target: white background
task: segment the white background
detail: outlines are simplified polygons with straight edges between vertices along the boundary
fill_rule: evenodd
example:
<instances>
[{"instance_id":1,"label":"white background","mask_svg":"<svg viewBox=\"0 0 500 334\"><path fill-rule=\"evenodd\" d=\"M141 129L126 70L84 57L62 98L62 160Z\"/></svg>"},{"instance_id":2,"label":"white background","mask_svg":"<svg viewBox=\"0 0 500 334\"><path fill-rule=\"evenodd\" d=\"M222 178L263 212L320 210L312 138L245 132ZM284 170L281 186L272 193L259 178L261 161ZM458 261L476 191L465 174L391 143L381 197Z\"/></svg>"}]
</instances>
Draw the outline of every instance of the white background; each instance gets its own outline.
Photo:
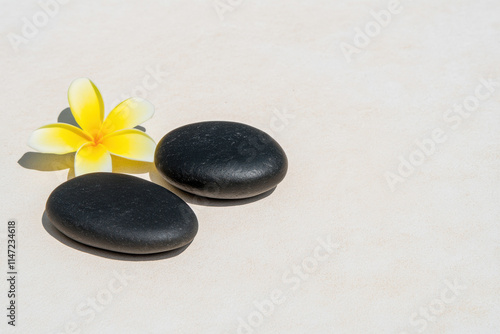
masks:
<instances>
[{"instance_id":1,"label":"white background","mask_svg":"<svg viewBox=\"0 0 500 334\"><path fill-rule=\"evenodd\" d=\"M271 333L500 333L500 225L499 216L500 85L479 88L482 79L500 79L500 4L497 0L402 1L396 8L387 1L220 1L216 10L213 0L193 1L72 1L53 7L50 17L36 1L3 1L0 5L0 121L1 163L0 278L6 264L6 223L10 217L18 220L18 327L7 326L6 311L0 311L0 333L70 333L73 326L80 333L238 333ZM177 126L204 120L231 120L246 123L268 132L284 147L289 159L289 174L270 196L254 201L221 203L216 201L200 202L186 197L201 222L198 235L188 249L174 257L158 256L133 260L71 243L42 224L45 201L53 189L67 179L72 156L61 158L31 153L26 140L37 127L55 122L67 103L68 84L77 77L91 77L103 95L107 113L118 102L132 95L145 97L156 106L156 115L142 126L157 141ZM151 166L115 161L117 170L165 185ZM399 159L422 158L391 188L385 178L388 172L398 175ZM328 237L339 246L315 265L314 250ZM442 130L441 141L423 157L416 143L432 139L435 131ZM477 92L484 96L466 117L453 112L454 104L473 103ZM285 295L280 302L259 313L257 305L279 290ZM116 274L126 271L134 277L110 294ZM7 281L0 279L0 310L7 306ZM294 266L304 266L311 272L302 279L292 273ZM377 24L371 11L387 13L390 8L394 12ZM342 50L348 44L357 50L347 58ZM93 312L88 303L94 299L99 303ZM459 284L455 295L448 285ZM366 28L372 36L363 39ZM156 82L148 73L156 71Z\"/></svg>"}]
</instances>

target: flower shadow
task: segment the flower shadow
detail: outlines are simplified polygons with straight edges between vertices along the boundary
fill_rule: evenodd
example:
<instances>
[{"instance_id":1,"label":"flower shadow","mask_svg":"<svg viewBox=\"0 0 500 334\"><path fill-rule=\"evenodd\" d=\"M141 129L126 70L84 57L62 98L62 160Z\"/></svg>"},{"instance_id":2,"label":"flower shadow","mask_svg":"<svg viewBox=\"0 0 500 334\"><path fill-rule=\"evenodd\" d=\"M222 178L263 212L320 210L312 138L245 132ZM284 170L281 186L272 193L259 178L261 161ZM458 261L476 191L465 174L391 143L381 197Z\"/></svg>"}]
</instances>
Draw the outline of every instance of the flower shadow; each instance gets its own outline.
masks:
<instances>
[{"instance_id":1,"label":"flower shadow","mask_svg":"<svg viewBox=\"0 0 500 334\"><path fill-rule=\"evenodd\" d=\"M61 154L63 155L34 152L27 152L18 160L18 164L27 169L31 169L41 171L58 171L68 169L67 181L75 177L74 162L75 153ZM116 156L112 156L112 160L113 172L117 173L134 174L140 174L149 173L153 167L154 169L153 163L149 162L136 161Z\"/></svg>"},{"instance_id":2,"label":"flower shadow","mask_svg":"<svg viewBox=\"0 0 500 334\"><path fill-rule=\"evenodd\" d=\"M81 128L76 121L69 107L67 107L61 111L57 119L58 122L60 123L64 123L68 124Z\"/></svg>"},{"instance_id":3,"label":"flower shadow","mask_svg":"<svg viewBox=\"0 0 500 334\"><path fill-rule=\"evenodd\" d=\"M140 174L149 173L154 166L153 162L147 162L131 160L121 157L112 155L112 160L113 172L115 173L136 174Z\"/></svg>"},{"instance_id":4,"label":"flower shadow","mask_svg":"<svg viewBox=\"0 0 500 334\"><path fill-rule=\"evenodd\" d=\"M54 154L34 152L26 152L18 161L19 165L27 169L31 169L41 171L58 171L62 170L69 169L67 180L68 180L74 177L74 159L75 153L61 154Z\"/></svg>"}]
</instances>

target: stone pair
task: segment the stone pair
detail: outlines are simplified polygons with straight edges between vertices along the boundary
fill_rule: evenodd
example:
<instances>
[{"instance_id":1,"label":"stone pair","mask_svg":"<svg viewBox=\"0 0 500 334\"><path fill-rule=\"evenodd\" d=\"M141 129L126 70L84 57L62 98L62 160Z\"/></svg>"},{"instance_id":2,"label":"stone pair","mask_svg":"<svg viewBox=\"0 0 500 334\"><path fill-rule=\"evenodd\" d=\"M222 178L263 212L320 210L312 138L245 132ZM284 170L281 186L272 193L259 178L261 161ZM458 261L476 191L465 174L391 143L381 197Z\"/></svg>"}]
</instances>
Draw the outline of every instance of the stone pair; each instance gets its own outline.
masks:
<instances>
[{"instance_id":1,"label":"stone pair","mask_svg":"<svg viewBox=\"0 0 500 334\"><path fill-rule=\"evenodd\" d=\"M133 254L149 254L173 250L189 244L194 238L198 229L198 221L192 209L180 198L165 188L151 182L130 175L107 173L92 173L77 177L62 184L50 194L46 207L47 217L57 229L67 236L79 242L95 247L118 252ZM278 143L263 131L241 123L216 121L191 124L172 130L158 143L155 154L155 164L160 174L169 182L181 190L200 196L221 199L240 199L256 196L272 189L283 180L287 171L288 161L285 153Z\"/></svg>"}]
</instances>

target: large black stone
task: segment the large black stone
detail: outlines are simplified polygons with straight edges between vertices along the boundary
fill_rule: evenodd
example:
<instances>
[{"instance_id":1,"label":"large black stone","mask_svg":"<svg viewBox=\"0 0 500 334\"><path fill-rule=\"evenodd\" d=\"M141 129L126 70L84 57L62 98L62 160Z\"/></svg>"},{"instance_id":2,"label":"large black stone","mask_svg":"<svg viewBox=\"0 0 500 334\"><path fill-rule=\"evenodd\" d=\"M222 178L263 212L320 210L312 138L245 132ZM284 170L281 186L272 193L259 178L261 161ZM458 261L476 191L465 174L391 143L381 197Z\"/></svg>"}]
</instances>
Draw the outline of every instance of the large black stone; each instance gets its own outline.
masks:
<instances>
[{"instance_id":1,"label":"large black stone","mask_svg":"<svg viewBox=\"0 0 500 334\"><path fill-rule=\"evenodd\" d=\"M164 136L157 146L155 154L155 163L158 170L166 180L182 190L205 197L225 199L234 199L251 197L267 191L275 187L285 177L288 164L286 154L277 142L263 131L241 123L221 121L212 121L186 125L176 129Z\"/></svg>"},{"instance_id":2,"label":"large black stone","mask_svg":"<svg viewBox=\"0 0 500 334\"><path fill-rule=\"evenodd\" d=\"M146 254L167 251L179 248L191 242L197 233L198 225L197 218L189 206L180 198L166 189L154 183L130 175L107 173L93 173L77 177L62 184L55 189L49 197L46 206L46 213L48 218L57 229L70 238L85 244L99 248L118 252L134 254Z\"/></svg>"}]
</instances>

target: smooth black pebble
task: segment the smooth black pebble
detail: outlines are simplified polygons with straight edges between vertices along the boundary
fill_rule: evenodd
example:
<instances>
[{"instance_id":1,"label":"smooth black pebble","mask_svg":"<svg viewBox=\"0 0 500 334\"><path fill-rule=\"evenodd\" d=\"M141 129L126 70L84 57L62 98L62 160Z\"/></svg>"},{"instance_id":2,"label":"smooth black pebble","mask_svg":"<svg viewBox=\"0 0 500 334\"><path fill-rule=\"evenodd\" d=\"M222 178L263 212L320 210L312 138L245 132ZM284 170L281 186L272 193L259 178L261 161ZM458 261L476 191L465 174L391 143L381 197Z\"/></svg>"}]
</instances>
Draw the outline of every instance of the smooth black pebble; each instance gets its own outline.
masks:
<instances>
[{"instance_id":1,"label":"smooth black pebble","mask_svg":"<svg viewBox=\"0 0 500 334\"><path fill-rule=\"evenodd\" d=\"M222 121L211 121L191 124L175 129L164 136L157 146L155 154L155 164L158 170L166 180L175 186L187 192L206 197L224 199L235 199L246 198L258 195L276 187L286 175L288 163L286 155L280 145L266 133L258 129L241 123Z\"/></svg>"},{"instance_id":2,"label":"smooth black pebble","mask_svg":"<svg viewBox=\"0 0 500 334\"><path fill-rule=\"evenodd\" d=\"M112 251L133 254L146 254L162 252L172 250L186 245L194 239L198 229L198 221L193 211L183 200L168 190L154 183L129 175L109 173L91 173L74 178L60 185L50 194L46 206L46 214L53 225L61 232L70 238L87 245Z\"/></svg>"}]
</instances>

